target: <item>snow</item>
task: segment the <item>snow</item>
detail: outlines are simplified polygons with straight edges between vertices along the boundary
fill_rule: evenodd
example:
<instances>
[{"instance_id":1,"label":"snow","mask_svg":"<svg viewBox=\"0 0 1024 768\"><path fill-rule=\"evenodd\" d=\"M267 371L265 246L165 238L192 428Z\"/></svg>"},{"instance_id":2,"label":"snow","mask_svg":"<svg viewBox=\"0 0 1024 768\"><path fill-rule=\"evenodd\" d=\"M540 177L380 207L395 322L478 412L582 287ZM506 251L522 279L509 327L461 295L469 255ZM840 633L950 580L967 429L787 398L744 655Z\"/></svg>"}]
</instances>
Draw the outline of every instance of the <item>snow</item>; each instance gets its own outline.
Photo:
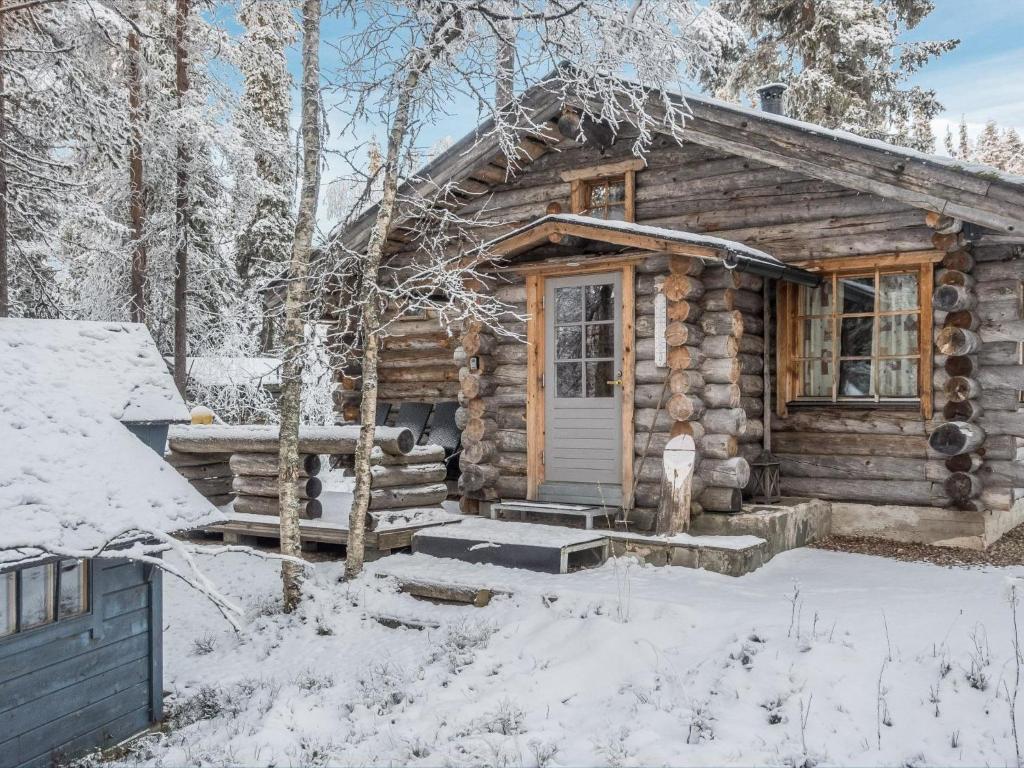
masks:
<instances>
[{"instance_id":1,"label":"snow","mask_svg":"<svg viewBox=\"0 0 1024 768\"><path fill-rule=\"evenodd\" d=\"M430 529L428 533L431 537L471 540L480 540L497 545L525 545L558 548L602 540L604 536L599 532L539 524L503 522L480 518L466 518L456 525L451 525Z\"/></svg>"},{"instance_id":2,"label":"snow","mask_svg":"<svg viewBox=\"0 0 1024 768\"><path fill-rule=\"evenodd\" d=\"M281 359L266 357L220 357L187 357L187 369L189 380L203 386L241 386L251 384L280 384L280 374L282 363Z\"/></svg>"},{"instance_id":3,"label":"snow","mask_svg":"<svg viewBox=\"0 0 1024 768\"><path fill-rule=\"evenodd\" d=\"M218 512L157 454L127 429L124 423L164 422L189 418L187 411L146 328L141 325L43 320L2 319L0 327L0 432L5 437L0 465L0 565L40 555L41 550L87 558L112 541L122 542L196 526L219 518Z\"/></svg>"},{"instance_id":4,"label":"snow","mask_svg":"<svg viewBox=\"0 0 1024 768\"><path fill-rule=\"evenodd\" d=\"M201 558L201 567L228 594L247 606L250 624L237 637L198 596L175 581L165 580L165 687L169 688L170 732L146 737L124 763L152 765L616 765L983 765L1016 763L1006 689L1013 690L1015 669L1007 584L1024 569L954 569L818 550L795 550L741 579L681 568L642 566L621 558L598 569L559 576L415 556L392 556L368 565L369 573L353 583L338 583L341 562L318 563L307 577L307 601L293 617L278 613L278 564L233 554ZM486 608L429 604L397 592L392 573L503 589Z\"/></svg>"},{"instance_id":5,"label":"snow","mask_svg":"<svg viewBox=\"0 0 1024 768\"><path fill-rule=\"evenodd\" d=\"M23 415L51 412L69 398L79 399L83 406L126 423L167 422L188 422L189 414L147 329L141 324L54 320L1 319L0 324L0 357L4 362L0 374L0 390L9 403L13 396L24 404Z\"/></svg>"}]
</instances>

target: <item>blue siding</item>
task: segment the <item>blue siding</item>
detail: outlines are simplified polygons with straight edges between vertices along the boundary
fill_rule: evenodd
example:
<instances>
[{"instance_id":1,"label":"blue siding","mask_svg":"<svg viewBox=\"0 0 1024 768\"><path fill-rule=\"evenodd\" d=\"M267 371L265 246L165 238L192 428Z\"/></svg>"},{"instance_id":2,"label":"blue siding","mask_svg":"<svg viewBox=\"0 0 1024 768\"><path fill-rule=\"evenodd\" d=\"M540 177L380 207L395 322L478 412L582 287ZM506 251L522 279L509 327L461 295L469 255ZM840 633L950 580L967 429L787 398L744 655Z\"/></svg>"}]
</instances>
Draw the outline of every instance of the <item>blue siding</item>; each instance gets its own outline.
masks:
<instances>
[{"instance_id":1,"label":"blue siding","mask_svg":"<svg viewBox=\"0 0 1024 768\"><path fill-rule=\"evenodd\" d=\"M124 426L146 444L161 456L163 456L165 451L167 436L169 429L168 424L164 423L146 424L125 423Z\"/></svg>"},{"instance_id":2,"label":"blue siding","mask_svg":"<svg viewBox=\"0 0 1024 768\"><path fill-rule=\"evenodd\" d=\"M147 727L162 715L161 625L160 574L138 563L105 559L92 562L92 609L88 615L0 640L0 768L51 766L55 757L71 756L92 748L112 745Z\"/></svg>"}]
</instances>

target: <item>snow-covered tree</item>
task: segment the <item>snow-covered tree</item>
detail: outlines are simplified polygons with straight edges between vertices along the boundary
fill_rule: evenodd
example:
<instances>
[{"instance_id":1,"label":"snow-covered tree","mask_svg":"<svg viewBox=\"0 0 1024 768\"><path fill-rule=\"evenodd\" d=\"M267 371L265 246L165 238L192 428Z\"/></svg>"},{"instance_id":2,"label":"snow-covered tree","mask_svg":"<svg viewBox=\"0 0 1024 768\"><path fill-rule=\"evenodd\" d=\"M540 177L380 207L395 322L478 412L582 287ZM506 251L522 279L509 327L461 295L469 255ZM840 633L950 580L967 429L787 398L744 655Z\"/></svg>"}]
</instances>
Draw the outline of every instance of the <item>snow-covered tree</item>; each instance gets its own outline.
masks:
<instances>
[{"instance_id":1,"label":"snow-covered tree","mask_svg":"<svg viewBox=\"0 0 1024 768\"><path fill-rule=\"evenodd\" d=\"M970 162L984 164L1011 173L1024 175L1024 142L1014 128L1001 129L995 121L988 120L975 141L969 138L967 122L962 117L958 128L959 142L954 147L951 130L947 128L945 146L948 154L954 158Z\"/></svg>"},{"instance_id":2,"label":"snow-covered tree","mask_svg":"<svg viewBox=\"0 0 1024 768\"><path fill-rule=\"evenodd\" d=\"M748 43L722 67L708 69L702 79L705 86L724 98L752 100L757 87L776 81L787 83L786 114L831 128L843 128L868 137L885 139L906 146L929 150L930 135L913 128L934 118L942 108L933 90L907 85L907 78L931 60L955 48L959 40L909 42L903 37L935 9L932 0L712 0L711 7L743 28Z\"/></svg>"},{"instance_id":3,"label":"snow-covered tree","mask_svg":"<svg viewBox=\"0 0 1024 768\"><path fill-rule=\"evenodd\" d=\"M255 157L254 199L249 218L236 243L236 264L245 302L250 309L253 331L262 333L262 348L267 351L273 344L273 319L263 317L262 292L268 280L279 275L286 266L294 233L293 205L294 185L292 164L295 157L289 135L292 79L287 67L286 49L295 39L295 3L290 0L243 0L238 16L246 29L239 43L239 63L244 79L244 89L238 117L247 143L253 150Z\"/></svg>"}]
</instances>

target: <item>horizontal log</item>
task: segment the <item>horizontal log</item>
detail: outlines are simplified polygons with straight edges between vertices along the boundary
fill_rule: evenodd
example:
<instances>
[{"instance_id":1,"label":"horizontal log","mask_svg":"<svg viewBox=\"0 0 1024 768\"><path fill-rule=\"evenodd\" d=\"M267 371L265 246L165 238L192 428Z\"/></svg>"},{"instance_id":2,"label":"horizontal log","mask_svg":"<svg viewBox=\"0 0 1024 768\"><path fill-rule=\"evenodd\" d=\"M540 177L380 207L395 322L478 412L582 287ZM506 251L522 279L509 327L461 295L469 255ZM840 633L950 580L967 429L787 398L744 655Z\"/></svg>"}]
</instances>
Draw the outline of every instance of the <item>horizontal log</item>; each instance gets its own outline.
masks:
<instances>
[{"instance_id":1,"label":"horizontal log","mask_svg":"<svg viewBox=\"0 0 1024 768\"><path fill-rule=\"evenodd\" d=\"M461 340L461 344L465 352L469 356L491 354L497 345L497 343L493 335L482 331L475 330L464 333Z\"/></svg>"},{"instance_id":2,"label":"horizontal log","mask_svg":"<svg viewBox=\"0 0 1024 768\"><path fill-rule=\"evenodd\" d=\"M526 499L528 483L526 476L519 476L501 475L496 483L495 490L500 498L509 499Z\"/></svg>"},{"instance_id":3,"label":"horizontal log","mask_svg":"<svg viewBox=\"0 0 1024 768\"><path fill-rule=\"evenodd\" d=\"M978 370L978 357L974 355L958 355L954 356L945 357L943 361L943 367L946 373L951 377L958 376L970 376Z\"/></svg>"},{"instance_id":4,"label":"horizontal log","mask_svg":"<svg viewBox=\"0 0 1024 768\"><path fill-rule=\"evenodd\" d=\"M634 411L634 426L636 431L641 432L668 432L671 428L675 420L664 408L659 409L655 408L648 407L644 408L636 408Z\"/></svg>"},{"instance_id":5,"label":"horizontal log","mask_svg":"<svg viewBox=\"0 0 1024 768\"><path fill-rule=\"evenodd\" d=\"M212 453L206 454L195 452L185 453L181 453L171 450L164 455L164 460L176 468L185 467L196 467L200 466L222 464L225 460L223 453Z\"/></svg>"},{"instance_id":6,"label":"horizontal log","mask_svg":"<svg viewBox=\"0 0 1024 768\"><path fill-rule=\"evenodd\" d=\"M418 486L371 489L369 506L369 510L403 509L403 508L440 505L447 497L448 491L445 482Z\"/></svg>"},{"instance_id":7,"label":"horizontal log","mask_svg":"<svg viewBox=\"0 0 1024 768\"><path fill-rule=\"evenodd\" d=\"M728 408L739 407L742 393L738 384L712 384L705 385L702 397L707 406L713 408Z\"/></svg>"},{"instance_id":8,"label":"horizontal log","mask_svg":"<svg viewBox=\"0 0 1024 768\"><path fill-rule=\"evenodd\" d=\"M705 292L702 301L702 306L705 312L713 312L730 311L735 308L736 290L732 289L718 289Z\"/></svg>"},{"instance_id":9,"label":"horizontal log","mask_svg":"<svg viewBox=\"0 0 1024 768\"><path fill-rule=\"evenodd\" d=\"M223 425L206 426L172 426L169 435L169 444L173 451L184 453L276 453L278 449L278 427L269 425L235 427ZM354 454L360 431L358 424L330 427L302 426L299 433L299 452L307 454ZM373 443L387 453L398 454L408 453L413 447L415 442L411 431L403 428L376 427Z\"/></svg>"},{"instance_id":10,"label":"horizontal log","mask_svg":"<svg viewBox=\"0 0 1024 768\"><path fill-rule=\"evenodd\" d=\"M664 279L661 290L669 301L676 301L697 299L704 295L704 287L700 278L681 274L668 274Z\"/></svg>"},{"instance_id":11,"label":"horizontal log","mask_svg":"<svg viewBox=\"0 0 1024 768\"><path fill-rule=\"evenodd\" d=\"M667 355L667 364L670 369L675 370L692 370L700 367L704 361L704 356L699 347L691 346L680 346L676 347L669 347Z\"/></svg>"},{"instance_id":12,"label":"horizontal log","mask_svg":"<svg viewBox=\"0 0 1024 768\"><path fill-rule=\"evenodd\" d=\"M956 454L973 452L981 446L985 438L985 432L980 426L967 422L947 422L936 428L929 437L928 443L931 450L943 455L951 456Z\"/></svg>"},{"instance_id":13,"label":"horizontal log","mask_svg":"<svg viewBox=\"0 0 1024 768\"><path fill-rule=\"evenodd\" d=\"M732 336L718 335L716 336L706 336L700 346L701 351L706 358L735 358L738 353L738 339Z\"/></svg>"},{"instance_id":14,"label":"horizontal log","mask_svg":"<svg viewBox=\"0 0 1024 768\"><path fill-rule=\"evenodd\" d=\"M946 459L944 463L945 468L951 472L970 472L977 473L983 464L983 460L978 456L974 454L957 454Z\"/></svg>"},{"instance_id":15,"label":"horizontal log","mask_svg":"<svg viewBox=\"0 0 1024 768\"><path fill-rule=\"evenodd\" d=\"M677 421L684 421L701 418L704 412L704 404L700 398L692 395L680 394L674 394L666 401L665 408L671 417Z\"/></svg>"},{"instance_id":16,"label":"horizontal log","mask_svg":"<svg viewBox=\"0 0 1024 768\"><path fill-rule=\"evenodd\" d=\"M736 457L738 449L738 443L735 436L724 434L705 434L697 444L701 455L706 458L715 459L726 459Z\"/></svg>"},{"instance_id":17,"label":"horizontal log","mask_svg":"<svg viewBox=\"0 0 1024 768\"><path fill-rule=\"evenodd\" d=\"M495 446L493 442L489 441L483 441L474 443L468 442L464 442L462 452L460 456L460 466L463 464L484 464L489 463L495 454Z\"/></svg>"},{"instance_id":18,"label":"horizontal log","mask_svg":"<svg viewBox=\"0 0 1024 768\"><path fill-rule=\"evenodd\" d=\"M408 454L398 455L386 454L376 448L371 452L370 465L395 466L402 466L416 464L430 464L444 461L445 457L444 447L436 445L421 445L413 448Z\"/></svg>"},{"instance_id":19,"label":"horizontal log","mask_svg":"<svg viewBox=\"0 0 1024 768\"><path fill-rule=\"evenodd\" d=\"M1024 390L1024 365L990 366L982 366L976 375L978 382L982 388Z\"/></svg>"},{"instance_id":20,"label":"horizontal log","mask_svg":"<svg viewBox=\"0 0 1024 768\"><path fill-rule=\"evenodd\" d=\"M950 312L972 309L975 305L976 299L971 290L962 286L954 285L939 285L933 295L933 308L941 311Z\"/></svg>"},{"instance_id":21,"label":"horizontal log","mask_svg":"<svg viewBox=\"0 0 1024 768\"><path fill-rule=\"evenodd\" d=\"M954 327L945 327L940 330L937 336L936 347L940 353L949 356L956 356L969 355L980 350L982 341L978 334L966 329Z\"/></svg>"},{"instance_id":22,"label":"horizontal log","mask_svg":"<svg viewBox=\"0 0 1024 768\"><path fill-rule=\"evenodd\" d=\"M998 485L1004 487L1012 487L1017 488L1024 487L1024 462L1020 461L992 460L985 460L977 470L977 474L984 482L987 487L994 487Z\"/></svg>"},{"instance_id":23,"label":"horizontal log","mask_svg":"<svg viewBox=\"0 0 1024 768\"><path fill-rule=\"evenodd\" d=\"M669 391L674 394L679 393L689 394L694 393L699 393L705 385L705 381L703 376L699 371L681 370L673 370L669 376L668 381Z\"/></svg>"},{"instance_id":24,"label":"horizontal log","mask_svg":"<svg viewBox=\"0 0 1024 768\"><path fill-rule=\"evenodd\" d=\"M784 477L818 478L825 480L832 478L855 480L906 480L911 481L944 480L950 473L941 463L919 458L907 458L884 456L810 455L775 453L776 458L780 461L780 472Z\"/></svg>"},{"instance_id":25,"label":"horizontal log","mask_svg":"<svg viewBox=\"0 0 1024 768\"><path fill-rule=\"evenodd\" d=\"M821 408L823 409L792 410L787 416L773 416L773 433L782 431L795 432L819 432L847 434L925 435L925 426L918 411L884 411L872 409L856 410Z\"/></svg>"},{"instance_id":26,"label":"horizontal log","mask_svg":"<svg viewBox=\"0 0 1024 768\"><path fill-rule=\"evenodd\" d=\"M944 318L941 322L941 325L962 328L973 331L977 331L980 327L981 323L981 318L977 313L971 310L962 310L953 312L946 313ZM935 313L940 315L943 313Z\"/></svg>"},{"instance_id":27,"label":"horizontal log","mask_svg":"<svg viewBox=\"0 0 1024 768\"><path fill-rule=\"evenodd\" d=\"M966 250L961 249L947 252L942 261L942 266L948 269L954 269L966 272L972 271L975 265L975 261L971 253Z\"/></svg>"},{"instance_id":28,"label":"horizontal log","mask_svg":"<svg viewBox=\"0 0 1024 768\"><path fill-rule=\"evenodd\" d=\"M241 495L273 497L279 497L280 486L277 478L262 476L234 476L231 485L231 489ZM314 499L319 497L323 489L322 481L315 477L307 477L296 483L297 493L301 499Z\"/></svg>"},{"instance_id":29,"label":"horizontal log","mask_svg":"<svg viewBox=\"0 0 1024 768\"><path fill-rule=\"evenodd\" d=\"M277 497L240 495L235 498L233 508L234 512L244 514L268 515L278 517L280 516L280 501ZM323 513L322 503L317 498L307 500L300 500L299 509L299 518L308 520L321 518Z\"/></svg>"},{"instance_id":30,"label":"horizontal log","mask_svg":"<svg viewBox=\"0 0 1024 768\"><path fill-rule=\"evenodd\" d=\"M761 417L764 412L764 402L762 397L758 396L742 396L740 406L744 410L749 417Z\"/></svg>"},{"instance_id":31,"label":"horizontal log","mask_svg":"<svg viewBox=\"0 0 1024 768\"><path fill-rule=\"evenodd\" d=\"M976 498L981 495L982 485L980 480L977 476L964 472L954 472L943 482L943 488L947 496L955 502L962 502Z\"/></svg>"},{"instance_id":32,"label":"horizontal log","mask_svg":"<svg viewBox=\"0 0 1024 768\"><path fill-rule=\"evenodd\" d=\"M972 276L960 270L944 269L940 269L935 276L935 281L936 285L950 285L961 286L965 288L971 288L976 282Z\"/></svg>"},{"instance_id":33,"label":"horizontal log","mask_svg":"<svg viewBox=\"0 0 1024 768\"><path fill-rule=\"evenodd\" d=\"M742 490L732 487L705 487L698 497L698 502L705 511L712 512L739 512L742 507Z\"/></svg>"},{"instance_id":34,"label":"horizontal log","mask_svg":"<svg viewBox=\"0 0 1024 768\"><path fill-rule=\"evenodd\" d=\"M739 436L744 433L747 423L746 413L741 408L724 408L722 409L711 409L706 411L700 420L707 434L721 434Z\"/></svg>"},{"instance_id":35,"label":"horizontal log","mask_svg":"<svg viewBox=\"0 0 1024 768\"><path fill-rule=\"evenodd\" d=\"M713 336L730 336L741 337L744 332L744 316L738 311L706 312L701 315L700 324L705 334Z\"/></svg>"},{"instance_id":36,"label":"horizontal log","mask_svg":"<svg viewBox=\"0 0 1024 768\"><path fill-rule=\"evenodd\" d=\"M520 453L500 452L495 464L502 474L521 475L526 476L528 472L528 456L524 453ZM467 467L484 466L488 465L467 465Z\"/></svg>"},{"instance_id":37,"label":"horizontal log","mask_svg":"<svg viewBox=\"0 0 1024 768\"><path fill-rule=\"evenodd\" d=\"M950 421L965 421L976 422L983 416L984 410L978 401L974 400L970 400L958 401L951 399L942 406L942 415L945 420Z\"/></svg>"},{"instance_id":38,"label":"horizontal log","mask_svg":"<svg viewBox=\"0 0 1024 768\"><path fill-rule=\"evenodd\" d=\"M279 471L279 454L267 453L236 453L231 455L229 462L230 470L237 475L262 476L278 477ZM300 456L299 477L305 477L318 475L321 469L321 460L317 454L305 454Z\"/></svg>"},{"instance_id":39,"label":"horizontal log","mask_svg":"<svg viewBox=\"0 0 1024 768\"><path fill-rule=\"evenodd\" d=\"M489 418L470 418L467 423L463 431L462 439L467 442L479 442L491 438L498 430L497 422L493 419Z\"/></svg>"},{"instance_id":40,"label":"horizontal log","mask_svg":"<svg viewBox=\"0 0 1024 768\"><path fill-rule=\"evenodd\" d=\"M525 425L521 428L517 429L500 429L495 436L496 448L503 453L525 453L527 450L527 435Z\"/></svg>"},{"instance_id":41,"label":"horizontal log","mask_svg":"<svg viewBox=\"0 0 1024 768\"><path fill-rule=\"evenodd\" d=\"M379 381L386 384L391 383L437 382L458 381L458 368L452 361L448 361L446 364L420 367L405 367L395 368L382 366L378 373Z\"/></svg>"},{"instance_id":42,"label":"horizontal log","mask_svg":"<svg viewBox=\"0 0 1024 768\"><path fill-rule=\"evenodd\" d=\"M387 466L383 465L376 465L371 467L371 488L378 488L423 485L444 481L448 470L443 463L424 463L422 464L400 465Z\"/></svg>"},{"instance_id":43,"label":"horizontal log","mask_svg":"<svg viewBox=\"0 0 1024 768\"><path fill-rule=\"evenodd\" d=\"M831 479L787 477L783 475L780 481L782 495L806 498L879 504L920 505L927 506L948 504L948 499L941 483L928 481L886 480L873 480L867 483L862 479Z\"/></svg>"},{"instance_id":44,"label":"horizontal log","mask_svg":"<svg viewBox=\"0 0 1024 768\"><path fill-rule=\"evenodd\" d=\"M945 393L949 401L955 403L962 402L979 397L981 393L981 386L977 381L966 376L951 376L946 382L944 386Z\"/></svg>"},{"instance_id":45,"label":"horizontal log","mask_svg":"<svg viewBox=\"0 0 1024 768\"><path fill-rule=\"evenodd\" d=\"M665 388L663 384L639 384L634 389L634 405L638 408L654 408L660 405L663 407L673 393L669 390Z\"/></svg>"},{"instance_id":46,"label":"horizontal log","mask_svg":"<svg viewBox=\"0 0 1024 768\"><path fill-rule=\"evenodd\" d=\"M229 476L227 477L188 480L191 486L202 495L208 498L215 496L220 496L231 492L233 478Z\"/></svg>"},{"instance_id":47,"label":"horizontal log","mask_svg":"<svg viewBox=\"0 0 1024 768\"><path fill-rule=\"evenodd\" d=\"M666 309L667 320L671 321L694 322L700 317L702 311L698 303L683 300L681 301L668 301Z\"/></svg>"},{"instance_id":48,"label":"horizontal log","mask_svg":"<svg viewBox=\"0 0 1024 768\"><path fill-rule=\"evenodd\" d=\"M478 491L484 488L496 486L501 473L497 466L489 465L480 465L468 464L463 470L458 481L459 491Z\"/></svg>"},{"instance_id":49,"label":"horizontal log","mask_svg":"<svg viewBox=\"0 0 1024 768\"><path fill-rule=\"evenodd\" d=\"M827 456L841 452L844 455L862 455L886 457L928 458L928 441L924 436L912 435L867 433L845 434L840 437L835 433L797 432L777 432L773 430L773 450L780 453Z\"/></svg>"},{"instance_id":50,"label":"horizontal log","mask_svg":"<svg viewBox=\"0 0 1024 768\"><path fill-rule=\"evenodd\" d=\"M666 344L671 347L677 347L686 345L695 346L699 346L704 338L704 333L700 328L695 325L685 323L678 321L674 321L667 324L665 332L665 336Z\"/></svg>"},{"instance_id":51,"label":"horizontal log","mask_svg":"<svg viewBox=\"0 0 1024 768\"><path fill-rule=\"evenodd\" d=\"M212 464L204 464L193 466L184 466L176 467L178 474L187 479L192 480L231 478L233 473L231 468L228 462L222 461L220 463ZM224 454L218 454L223 460Z\"/></svg>"},{"instance_id":52,"label":"horizontal log","mask_svg":"<svg viewBox=\"0 0 1024 768\"><path fill-rule=\"evenodd\" d=\"M734 357L727 357L723 358L706 358L700 366L700 371L707 383L738 383L742 374L739 361Z\"/></svg>"},{"instance_id":53,"label":"horizontal log","mask_svg":"<svg viewBox=\"0 0 1024 768\"><path fill-rule=\"evenodd\" d=\"M498 386L496 381L492 378L486 375L478 375L469 373L460 376L460 386L463 396L467 399L474 399L484 397L493 394Z\"/></svg>"}]
</instances>

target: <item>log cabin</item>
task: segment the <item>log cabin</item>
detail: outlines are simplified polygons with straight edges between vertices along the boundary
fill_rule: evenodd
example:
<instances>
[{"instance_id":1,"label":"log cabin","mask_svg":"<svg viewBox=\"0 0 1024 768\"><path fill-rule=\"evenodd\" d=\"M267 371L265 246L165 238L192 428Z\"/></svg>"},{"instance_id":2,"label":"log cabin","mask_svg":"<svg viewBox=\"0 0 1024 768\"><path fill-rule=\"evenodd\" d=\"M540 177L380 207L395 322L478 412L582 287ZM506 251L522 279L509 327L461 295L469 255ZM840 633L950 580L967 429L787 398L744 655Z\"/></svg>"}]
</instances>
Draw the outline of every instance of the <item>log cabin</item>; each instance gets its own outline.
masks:
<instances>
[{"instance_id":1,"label":"log cabin","mask_svg":"<svg viewBox=\"0 0 1024 768\"><path fill-rule=\"evenodd\" d=\"M189 413L144 325L53 320L0 319L0 432L4 440L0 468L0 765L22 768L61 764L93 749L113 745L163 719L161 568L152 566L164 544L151 544L154 537L220 520L220 514L162 459L169 424L188 421Z\"/></svg>"},{"instance_id":2,"label":"log cabin","mask_svg":"<svg viewBox=\"0 0 1024 768\"><path fill-rule=\"evenodd\" d=\"M462 441L460 492L464 511L478 512L501 500L594 504L615 509L619 522L639 531L676 532L695 515L738 512L774 468L780 495L831 502L833 531L981 548L1024 519L1024 357L1024 179L798 121L781 114L781 87L765 88L759 111L691 94L682 139L656 132L644 157L634 156L632 137L589 125L576 106L539 85L522 97L539 129L523 135L514 159L501 153L486 121L427 166L402 189L411 197L446 188L445 205L467 219L479 216L484 247L476 250L491 293L511 307L501 332L477 325L453 328L425 315L399 322L382 347L379 398L389 402L459 400ZM687 502L666 488L663 455L671 440L690 435L698 455ZM416 269L418 209L401 209L388 239L387 262L397 269ZM336 400L342 421L357 417L359 371L353 367L339 370ZM375 207L333 236L349 250L366 247Z\"/></svg>"}]
</instances>

